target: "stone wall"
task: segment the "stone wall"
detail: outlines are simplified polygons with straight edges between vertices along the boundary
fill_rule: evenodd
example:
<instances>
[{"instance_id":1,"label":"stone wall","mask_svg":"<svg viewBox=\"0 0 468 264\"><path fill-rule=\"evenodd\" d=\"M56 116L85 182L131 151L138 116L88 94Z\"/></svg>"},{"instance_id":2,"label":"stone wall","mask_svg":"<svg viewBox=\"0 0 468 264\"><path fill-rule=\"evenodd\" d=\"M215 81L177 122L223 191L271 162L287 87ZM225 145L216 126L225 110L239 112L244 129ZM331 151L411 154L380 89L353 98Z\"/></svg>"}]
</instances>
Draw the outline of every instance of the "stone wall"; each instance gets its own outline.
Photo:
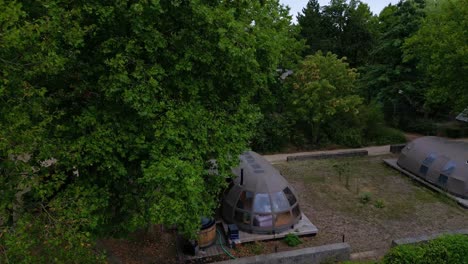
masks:
<instances>
[{"instance_id":1,"label":"stone wall","mask_svg":"<svg viewBox=\"0 0 468 264\"><path fill-rule=\"evenodd\" d=\"M354 150L352 151L344 151L332 153L323 153L304 155L292 156L288 156L287 159L288 162L291 161L307 160L314 159L327 159L331 158L348 157L367 156L369 151L365 150Z\"/></svg>"},{"instance_id":2,"label":"stone wall","mask_svg":"<svg viewBox=\"0 0 468 264\"><path fill-rule=\"evenodd\" d=\"M440 233L429 235L425 235L421 236L413 237L398 239L392 241L392 247L400 245L413 244L425 243L427 242L443 235L455 234L459 234L468 235L468 229L463 229L459 230Z\"/></svg>"},{"instance_id":3,"label":"stone wall","mask_svg":"<svg viewBox=\"0 0 468 264\"><path fill-rule=\"evenodd\" d=\"M317 247L312 247L295 250L255 256L235 259L215 263L218 264L251 264L255 263L260 264L306 264L333 263L339 261L345 261L350 259L350 255L351 249L349 243L339 243L335 244L331 244Z\"/></svg>"}]
</instances>

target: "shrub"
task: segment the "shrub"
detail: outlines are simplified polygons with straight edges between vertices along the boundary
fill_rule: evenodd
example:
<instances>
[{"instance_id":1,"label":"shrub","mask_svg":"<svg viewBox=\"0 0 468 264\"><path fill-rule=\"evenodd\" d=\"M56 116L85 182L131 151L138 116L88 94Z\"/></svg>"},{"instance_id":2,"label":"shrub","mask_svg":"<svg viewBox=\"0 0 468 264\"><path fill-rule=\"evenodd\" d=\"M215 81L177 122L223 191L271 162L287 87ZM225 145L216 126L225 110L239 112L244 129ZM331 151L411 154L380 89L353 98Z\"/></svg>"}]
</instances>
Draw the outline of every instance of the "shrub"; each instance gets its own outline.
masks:
<instances>
[{"instance_id":1,"label":"shrub","mask_svg":"<svg viewBox=\"0 0 468 264\"><path fill-rule=\"evenodd\" d=\"M380 209L385 207L385 205L383 201L384 200L378 199L375 203L374 205L375 207Z\"/></svg>"},{"instance_id":2,"label":"shrub","mask_svg":"<svg viewBox=\"0 0 468 264\"><path fill-rule=\"evenodd\" d=\"M266 152L271 152L280 151L289 143L290 139L290 135L292 127L291 122L285 114L274 113L272 114L266 114L257 126L252 142L251 146L255 151Z\"/></svg>"},{"instance_id":3,"label":"shrub","mask_svg":"<svg viewBox=\"0 0 468 264\"><path fill-rule=\"evenodd\" d=\"M73 223L61 223L57 221L50 216L36 214L38 215L26 215L18 221L15 228L3 229L0 233L0 263L105 263L105 257L103 253L95 251L94 246L94 242L89 233L82 231Z\"/></svg>"},{"instance_id":4,"label":"shrub","mask_svg":"<svg viewBox=\"0 0 468 264\"><path fill-rule=\"evenodd\" d=\"M378 137L375 140L375 144L381 145L388 144L393 144L402 143L406 142L406 139L404 135L400 130L392 128L386 127L382 127L380 130Z\"/></svg>"},{"instance_id":5,"label":"shrub","mask_svg":"<svg viewBox=\"0 0 468 264\"><path fill-rule=\"evenodd\" d=\"M363 144L363 136L362 129L359 127L355 128L349 127L348 128L338 129L334 131L336 132L332 135L332 139L334 143L345 146L350 147L361 147Z\"/></svg>"},{"instance_id":6,"label":"shrub","mask_svg":"<svg viewBox=\"0 0 468 264\"><path fill-rule=\"evenodd\" d=\"M288 246L293 247L298 246L296 245L302 244L302 242L299 237L295 234L287 234L284 239L284 241Z\"/></svg>"},{"instance_id":7,"label":"shrub","mask_svg":"<svg viewBox=\"0 0 468 264\"><path fill-rule=\"evenodd\" d=\"M413 245L402 245L394 248L390 250L390 252L385 255L383 262L385 264L413 264L420 263L421 260L424 254L424 250L422 247Z\"/></svg>"},{"instance_id":8,"label":"shrub","mask_svg":"<svg viewBox=\"0 0 468 264\"><path fill-rule=\"evenodd\" d=\"M359 195L359 199L360 203L365 204L369 203L371 200L371 194L367 192L363 193L362 193Z\"/></svg>"},{"instance_id":9,"label":"shrub","mask_svg":"<svg viewBox=\"0 0 468 264\"><path fill-rule=\"evenodd\" d=\"M384 258L383 264L440 264L463 263L468 263L468 236L464 235L446 235L422 245L403 245L393 248Z\"/></svg>"},{"instance_id":10,"label":"shrub","mask_svg":"<svg viewBox=\"0 0 468 264\"><path fill-rule=\"evenodd\" d=\"M248 244L248 246L247 246L250 252L255 255L259 255L259 254L263 253L264 247L260 242L255 242Z\"/></svg>"},{"instance_id":11,"label":"shrub","mask_svg":"<svg viewBox=\"0 0 468 264\"><path fill-rule=\"evenodd\" d=\"M403 133L397 129L386 127L384 117L381 107L378 103L372 102L368 105L364 106L360 109L360 113L361 121L364 133L365 144L370 145L375 144L379 145L390 144L402 143L406 141Z\"/></svg>"}]
</instances>

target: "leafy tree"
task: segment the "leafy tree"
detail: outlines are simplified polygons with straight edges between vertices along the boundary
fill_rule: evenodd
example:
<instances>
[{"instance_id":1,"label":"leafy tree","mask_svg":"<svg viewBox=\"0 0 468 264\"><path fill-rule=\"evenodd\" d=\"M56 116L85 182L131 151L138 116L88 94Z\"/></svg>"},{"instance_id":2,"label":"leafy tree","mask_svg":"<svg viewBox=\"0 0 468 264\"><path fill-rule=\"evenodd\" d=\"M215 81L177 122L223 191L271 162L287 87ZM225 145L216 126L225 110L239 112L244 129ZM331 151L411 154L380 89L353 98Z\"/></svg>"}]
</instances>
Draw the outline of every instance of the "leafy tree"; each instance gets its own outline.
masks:
<instances>
[{"instance_id":1,"label":"leafy tree","mask_svg":"<svg viewBox=\"0 0 468 264\"><path fill-rule=\"evenodd\" d=\"M464 0L445 0L443 1L430 1L425 9L426 13L426 17L422 22L421 26L417 32L405 41L404 49L405 61L411 61L417 59L418 63L418 68L422 70L429 82L430 87L425 93L425 107L433 112L444 113L452 112L458 113L468 106L468 90L466 85L468 81L466 74L468 62L468 48L467 44L468 34L466 30L468 27L468 2Z\"/></svg>"},{"instance_id":2,"label":"leafy tree","mask_svg":"<svg viewBox=\"0 0 468 264\"><path fill-rule=\"evenodd\" d=\"M358 114L358 108L362 103L362 98L356 95L356 89L355 82L357 74L355 69L350 68L343 58L338 60L337 55L330 53L324 54L319 52L314 55L306 57L304 61L300 63L291 80L291 84L293 88L293 107L299 122L304 122L310 129L313 144L318 144L320 140L326 139L326 135L322 131L327 124L337 118L344 120L348 115L353 116Z\"/></svg>"},{"instance_id":3,"label":"leafy tree","mask_svg":"<svg viewBox=\"0 0 468 264\"><path fill-rule=\"evenodd\" d=\"M298 23L301 28L301 35L309 46L306 54L312 54L319 50L325 52L329 51L343 57L347 57L351 66L363 65L367 60L368 52L371 48L374 40L375 29L377 21L373 16L367 4L361 2L357 0L352 0L348 2L345 0L332 0L329 5L321 7L316 0L311 0L298 16Z\"/></svg>"},{"instance_id":4,"label":"leafy tree","mask_svg":"<svg viewBox=\"0 0 468 264\"><path fill-rule=\"evenodd\" d=\"M418 30L421 20L424 16L423 8L425 2L421 0L409 0L407 1L400 1L396 6L390 5L384 8L379 16L379 36L376 44L372 50L370 56L372 58L367 66L361 69L363 73L360 81L363 88L363 94L368 102L376 99L384 105L384 110L387 120L396 126L405 126L412 114L410 113L423 113L424 91L426 86L424 78L416 68L416 60L403 60L403 44L406 39Z\"/></svg>"},{"instance_id":5,"label":"leafy tree","mask_svg":"<svg viewBox=\"0 0 468 264\"><path fill-rule=\"evenodd\" d=\"M80 261L72 256L82 256L82 262L94 262L81 255L92 251L87 246L98 235L123 233L155 223L177 225L182 232L193 237L199 226L200 215L210 215L218 205L217 197L240 153L246 148L258 115L258 109L251 104L254 95L276 77L278 63L285 61L290 47L298 44L291 36L290 19L285 9L276 0L256 1L210 1L206 0L184 1L65 1L53 0L25 1L0 1L0 163L2 170L0 208L0 244L4 259L12 259L15 263ZM210 174L211 159L216 159L218 175ZM56 248L70 252L50 252L49 241Z\"/></svg>"},{"instance_id":6,"label":"leafy tree","mask_svg":"<svg viewBox=\"0 0 468 264\"><path fill-rule=\"evenodd\" d=\"M308 54L312 54L318 50L322 50L326 51L329 49L324 49L321 42L323 37L322 26L322 15L320 5L317 0L309 0L305 8L302 9L302 13L297 13L297 20L301 30L300 35L304 40L305 38L308 49L304 51Z\"/></svg>"}]
</instances>

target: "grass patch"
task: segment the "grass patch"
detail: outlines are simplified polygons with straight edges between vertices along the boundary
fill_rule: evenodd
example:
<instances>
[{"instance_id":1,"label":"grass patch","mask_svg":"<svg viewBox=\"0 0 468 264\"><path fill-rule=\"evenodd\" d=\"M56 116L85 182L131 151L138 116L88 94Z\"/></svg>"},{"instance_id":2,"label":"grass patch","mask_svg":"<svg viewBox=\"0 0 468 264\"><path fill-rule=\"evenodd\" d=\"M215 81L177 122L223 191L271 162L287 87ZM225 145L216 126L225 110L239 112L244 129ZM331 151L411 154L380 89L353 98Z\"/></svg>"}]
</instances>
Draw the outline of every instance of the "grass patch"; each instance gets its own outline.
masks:
<instances>
[{"instance_id":1,"label":"grass patch","mask_svg":"<svg viewBox=\"0 0 468 264\"><path fill-rule=\"evenodd\" d=\"M263 253L264 249L264 245L260 242L253 242L245 245L245 247L251 254L255 255L259 255Z\"/></svg>"}]
</instances>

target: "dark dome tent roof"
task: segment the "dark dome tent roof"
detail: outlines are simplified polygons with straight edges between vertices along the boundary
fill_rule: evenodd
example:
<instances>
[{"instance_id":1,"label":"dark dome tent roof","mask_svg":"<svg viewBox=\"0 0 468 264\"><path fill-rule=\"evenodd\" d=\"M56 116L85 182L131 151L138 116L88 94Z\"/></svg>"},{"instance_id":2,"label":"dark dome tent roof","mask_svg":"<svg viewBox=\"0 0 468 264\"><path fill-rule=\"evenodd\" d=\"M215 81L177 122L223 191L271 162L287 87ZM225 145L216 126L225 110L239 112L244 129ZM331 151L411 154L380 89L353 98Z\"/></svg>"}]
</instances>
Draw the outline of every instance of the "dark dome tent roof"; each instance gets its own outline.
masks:
<instances>
[{"instance_id":1,"label":"dark dome tent roof","mask_svg":"<svg viewBox=\"0 0 468 264\"><path fill-rule=\"evenodd\" d=\"M250 151L243 153L240 157L240 165L233 169L233 173L237 176L231 184L223 200L223 207L222 214L225 221L229 223L235 223L242 231L257 233L278 233L293 227L301 219L301 215L297 198L293 190L284 177L266 160L260 155L254 152Z\"/></svg>"},{"instance_id":2,"label":"dark dome tent roof","mask_svg":"<svg viewBox=\"0 0 468 264\"><path fill-rule=\"evenodd\" d=\"M440 187L457 196L463 198L468 198L468 143L459 141L448 140L437 137L423 137L415 140L405 146L398 160L398 165L407 170L433 184Z\"/></svg>"}]
</instances>

